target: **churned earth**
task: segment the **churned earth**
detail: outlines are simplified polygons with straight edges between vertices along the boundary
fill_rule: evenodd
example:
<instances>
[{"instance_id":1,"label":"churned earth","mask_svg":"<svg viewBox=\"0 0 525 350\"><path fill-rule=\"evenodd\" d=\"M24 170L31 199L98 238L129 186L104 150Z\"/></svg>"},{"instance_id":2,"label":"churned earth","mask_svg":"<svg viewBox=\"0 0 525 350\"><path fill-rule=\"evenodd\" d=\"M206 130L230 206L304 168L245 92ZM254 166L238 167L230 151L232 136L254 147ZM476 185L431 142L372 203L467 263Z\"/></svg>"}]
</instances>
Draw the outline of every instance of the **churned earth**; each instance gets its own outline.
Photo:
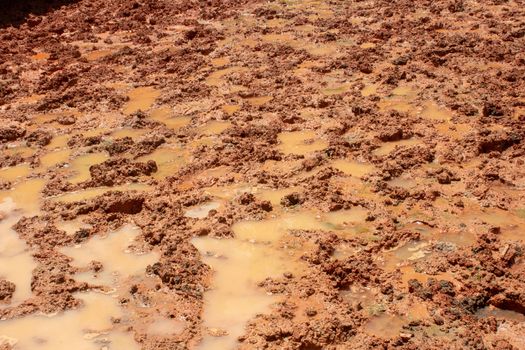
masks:
<instances>
[{"instance_id":1,"label":"churned earth","mask_svg":"<svg viewBox=\"0 0 525 350\"><path fill-rule=\"evenodd\" d=\"M54 1L21 1L0 7L0 349L466 349L525 349L525 4L522 0L354 1L332 0L106 0Z\"/></svg>"}]
</instances>

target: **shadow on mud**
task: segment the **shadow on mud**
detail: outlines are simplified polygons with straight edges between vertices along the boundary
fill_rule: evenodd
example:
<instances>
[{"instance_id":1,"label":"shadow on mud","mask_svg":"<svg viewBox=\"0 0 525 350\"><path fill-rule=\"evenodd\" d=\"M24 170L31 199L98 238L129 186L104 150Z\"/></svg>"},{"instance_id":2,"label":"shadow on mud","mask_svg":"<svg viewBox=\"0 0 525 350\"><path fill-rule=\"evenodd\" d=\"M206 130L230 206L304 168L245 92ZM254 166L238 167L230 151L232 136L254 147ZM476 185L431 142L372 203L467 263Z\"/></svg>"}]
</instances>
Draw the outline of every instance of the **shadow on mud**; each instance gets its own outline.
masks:
<instances>
[{"instance_id":1,"label":"shadow on mud","mask_svg":"<svg viewBox=\"0 0 525 350\"><path fill-rule=\"evenodd\" d=\"M9 26L18 26L26 22L30 14L37 16L46 14L48 12L59 8L62 6L78 2L80 0L14 0L10 1L6 0L0 0L0 29Z\"/></svg>"}]
</instances>

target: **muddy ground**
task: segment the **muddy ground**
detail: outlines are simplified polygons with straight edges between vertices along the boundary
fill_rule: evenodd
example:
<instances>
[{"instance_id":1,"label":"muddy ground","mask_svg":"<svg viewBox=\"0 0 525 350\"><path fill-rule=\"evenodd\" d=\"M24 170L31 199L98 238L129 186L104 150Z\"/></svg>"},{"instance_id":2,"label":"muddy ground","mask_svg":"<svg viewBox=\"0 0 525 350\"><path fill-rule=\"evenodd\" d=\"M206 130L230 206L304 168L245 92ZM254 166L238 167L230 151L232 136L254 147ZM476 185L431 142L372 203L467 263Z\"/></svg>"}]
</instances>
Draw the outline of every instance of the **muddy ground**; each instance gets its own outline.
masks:
<instances>
[{"instance_id":1,"label":"muddy ground","mask_svg":"<svg viewBox=\"0 0 525 350\"><path fill-rule=\"evenodd\" d=\"M519 0L391 1L286 0L276 1L83 0L44 3L23 1L0 14L0 178L3 229L13 228L27 265L12 262L9 247L0 249L0 349L47 349L66 332L58 321L56 334L34 336L27 320L40 315L68 317L88 306L85 295L110 295L120 316L103 327L76 340L90 348L195 349L525 349L525 62L525 3ZM133 225L129 249L103 240L120 234ZM16 276L27 275L30 291L17 300L21 286L7 276ZM116 331L129 342L124 346L111 338ZM158 318L175 322L171 325L153 327ZM82 251L93 250L81 264ZM117 271L106 280L103 271ZM67 233L67 223L79 224ZM16 337L16 328L26 329Z\"/></svg>"}]
</instances>

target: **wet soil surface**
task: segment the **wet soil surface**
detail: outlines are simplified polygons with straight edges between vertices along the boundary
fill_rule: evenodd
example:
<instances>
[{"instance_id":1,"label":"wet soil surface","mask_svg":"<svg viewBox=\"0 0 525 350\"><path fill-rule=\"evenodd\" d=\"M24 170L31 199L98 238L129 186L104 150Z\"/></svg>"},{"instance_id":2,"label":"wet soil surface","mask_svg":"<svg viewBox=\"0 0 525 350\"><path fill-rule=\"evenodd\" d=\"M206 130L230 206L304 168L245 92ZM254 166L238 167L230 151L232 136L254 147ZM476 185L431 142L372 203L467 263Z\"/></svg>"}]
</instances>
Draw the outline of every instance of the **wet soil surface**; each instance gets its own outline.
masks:
<instances>
[{"instance_id":1,"label":"wet soil surface","mask_svg":"<svg viewBox=\"0 0 525 350\"><path fill-rule=\"evenodd\" d=\"M262 1L83 0L12 8L0 22L0 349L108 349L445 349L525 349L525 4L522 0L455 1L350 1L300 0Z\"/></svg>"}]
</instances>

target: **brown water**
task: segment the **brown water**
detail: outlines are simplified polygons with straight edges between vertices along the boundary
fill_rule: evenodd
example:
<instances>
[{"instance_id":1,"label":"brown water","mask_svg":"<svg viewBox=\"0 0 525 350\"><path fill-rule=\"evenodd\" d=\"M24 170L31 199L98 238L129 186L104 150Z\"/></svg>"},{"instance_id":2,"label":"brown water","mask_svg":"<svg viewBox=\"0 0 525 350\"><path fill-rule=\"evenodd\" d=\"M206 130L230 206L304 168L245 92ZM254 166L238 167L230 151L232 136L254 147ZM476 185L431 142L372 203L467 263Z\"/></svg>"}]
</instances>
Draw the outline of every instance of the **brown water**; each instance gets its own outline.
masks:
<instances>
[{"instance_id":1,"label":"brown water","mask_svg":"<svg viewBox=\"0 0 525 350\"><path fill-rule=\"evenodd\" d=\"M17 179L25 177L30 174L31 170L29 164L21 164L12 167L8 167L0 169L0 179L7 181L13 181Z\"/></svg>"},{"instance_id":2,"label":"brown water","mask_svg":"<svg viewBox=\"0 0 525 350\"><path fill-rule=\"evenodd\" d=\"M160 95L161 92L157 90L153 87L140 87L132 90L127 94L129 101L125 105L123 111L126 114L131 114L139 110L146 111L150 109L156 100Z\"/></svg>"},{"instance_id":3,"label":"brown water","mask_svg":"<svg viewBox=\"0 0 525 350\"><path fill-rule=\"evenodd\" d=\"M260 106L265 104L271 101L274 98L271 96L261 96L257 97L250 97L245 99L248 103L254 106Z\"/></svg>"},{"instance_id":4,"label":"brown water","mask_svg":"<svg viewBox=\"0 0 525 350\"><path fill-rule=\"evenodd\" d=\"M4 217L0 222L0 257L0 279L5 279L15 284L16 288L12 298L11 303L16 305L32 296L31 285L32 270L36 267L36 263L32 257L29 248L24 241L20 239L16 231L11 228L18 222L22 215L13 199L9 197L3 200L0 204L0 214ZM25 214L31 214L26 211Z\"/></svg>"},{"instance_id":5,"label":"brown water","mask_svg":"<svg viewBox=\"0 0 525 350\"><path fill-rule=\"evenodd\" d=\"M115 326L111 320L119 319L124 316L117 299L112 296L93 292L75 294L75 297L83 301L83 305L77 309L54 315L35 314L6 321L0 321L0 345L9 344L17 349L46 350L69 349L95 350L106 349L110 350L125 349L129 350L140 349L139 345L135 342L131 333L120 330L114 330Z\"/></svg>"},{"instance_id":6,"label":"brown water","mask_svg":"<svg viewBox=\"0 0 525 350\"><path fill-rule=\"evenodd\" d=\"M179 116L174 116L174 112L171 108L167 106L163 106L153 110L150 114L150 117L154 120L158 121L165 124L169 129L177 130L189 124L191 120L191 117Z\"/></svg>"},{"instance_id":7,"label":"brown water","mask_svg":"<svg viewBox=\"0 0 525 350\"><path fill-rule=\"evenodd\" d=\"M202 135L216 135L221 133L232 125L230 122L224 121L223 121L212 120L207 122L204 126L200 127L199 130Z\"/></svg>"},{"instance_id":8,"label":"brown water","mask_svg":"<svg viewBox=\"0 0 525 350\"><path fill-rule=\"evenodd\" d=\"M90 153L82 155L72 160L70 169L73 174L69 179L69 182L75 184L90 180L91 177L89 169L92 165L98 164L110 159L106 152L99 152L97 153Z\"/></svg>"},{"instance_id":9,"label":"brown water","mask_svg":"<svg viewBox=\"0 0 525 350\"><path fill-rule=\"evenodd\" d=\"M446 108L439 105L432 101L428 101L423 104L423 108L420 114L424 118L441 121L450 121L452 117L452 112Z\"/></svg>"},{"instance_id":10,"label":"brown water","mask_svg":"<svg viewBox=\"0 0 525 350\"><path fill-rule=\"evenodd\" d=\"M279 134L278 137L280 143L277 148L285 154L293 154L304 155L325 149L329 145L326 141L319 139L314 131L296 131L292 132L284 132Z\"/></svg>"},{"instance_id":11,"label":"brown water","mask_svg":"<svg viewBox=\"0 0 525 350\"><path fill-rule=\"evenodd\" d=\"M184 215L187 217L201 219L207 217L210 211L218 209L221 205L220 202L214 201L210 202L207 202L193 207L186 210Z\"/></svg>"},{"instance_id":12,"label":"brown water","mask_svg":"<svg viewBox=\"0 0 525 350\"><path fill-rule=\"evenodd\" d=\"M368 84L370 85L366 85L361 91L362 96L365 97L367 97L376 94L379 87L379 85L377 84Z\"/></svg>"},{"instance_id":13,"label":"brown water","mask_svg":"<svg viewBox=\"0 0 525 350\"><path fill-rule=\"evenodd\" d=\"M331 165L335 168L350 176L361 177L370 173L376 169L373 165L365 163L340 159L338 160L334 160Z\"/></svg>"},{"instance_id":14,"label":"brown water","mask_svg":"<svg viewBox=\"0 0 525 350\"><path fill-rule=\"evenodd\" d=\"M145 162L149 160L154 160L156 163L158 168L157 172L153 173L153 177L157 179L162 179L168 176L173 175L182 167L186 160L187 155L182 148L175 146L169 145L164 147L160 147L150 154L137 158L138 161Z\"/></svg>"},{"instance_id":15,"label":"brown water","mask_svg":"<svg viewBox=\"0 0 525 350\"><path fill-rule=\"evenodd\" d=\"M204 295L204 310L203 314L204 324L210 335L205 335L203 340L196 349L233 349L237 342L236 338L244 333L244 328L247 321L259 313L268 312L270 305L279 299L266 293L256 285L267 277L277 277L288 271L292 271L294 267L287 255L269 245L257 244L237 239L216 239L208 237L199 237L191 241L203 256L203 261L211 267L214 272L212 286ZM226 333L226 335L218 337L212 334Z\"/></svg>"},{"instance_id":16,"label":"brown water","mask_svg":"<svg viewBox=\"0 0 525 350\"><path fill-rule=\"evenodd\" d=\"M509 321L520 322L525 322L525 315L521 313L515 312L517 311L507 310L502 309L492 306L487 306L477 311L475 315L479 318L484 318L493 317L497 319L501 319Z\"/></svg>"},{"instance_id":17,"label":"brown water","mask_svg":"<svg viewBox=\"0 0 525 350\"><path fill-rule=\"evenodd\" d=\"M52 151L40 157L41 166L45 168L49 168L61 163L64 163L68 161L71 154L71 150L69 149L61 149L53 151Z\"/></svg>"},{"instance_id":18,"label":"brown water","mask_svg":"<svg viewBox=\"0 0 525 350\"><path fill-rule=\"evenodd\" d=\"M223 105L221 108L224 112L230 115L231 115L240 110L241 108L241 106L237 105L233 105L227 104L229 105Z\"/></svg>"},{"instance_id":19,"label":"brown water","mask_svg":"<svg viewBox=\"0 0 525 350\"><path fill-rule=\"evenodd\" d=\"M268 312L270 306L279 299L267 294L256 284L268 277L278 277L287 272L300 273L300 258L305 246L293 243L293 237L287 234L288 230L296 229L329 231L350 222L363 221L366 216L365 209L355 208L351 210L317 215L307 211L284 215L277 218L259 221L242 221L233 225L234 239L217 239L209 237L194 238L192 242L202 255L205 263L211 266L214 272L211 290L207 291L204 296L204 323L210 335L205 336L198 349L229 349L235 347L237 337L243 334L246 322L257 314ZM224 334L218 337L213 335Z\"/></svg>"},{"instance_id":20,"label":"brown water","mask_svg":"<svg viewBox=\"0 0 525 350\"><path fill-rule=\"evenodd\" d=\"M403 328L402 328L407 322L403 317L394 315L382 314L382 315L373 317L366 323L364 327L364 331L369 334L381 338L386 339L390 339L395 337L399 335Z\"/></svg>"},{"instance_id":21,"label":"brown water","mask_svg":"<svg viewBox=\"0 0 525 350\"><path fill-rule=\"evenodd\" d=\"M97 273L89 271L75 276L76 280L93 284L114 287L121 281L137 275L143 275L147 266L158 261L159 254L152 252L147 252L135 251L129 248L140 234L141 230L136 226L128 224L106 236L97 236L90 239L83 244L72 247L61 248L60 252L72 258L73 260L72 265L80 268L88 266L91 261L97 261L103 264L103 269Z\"/></svg>"}]
</instances>

